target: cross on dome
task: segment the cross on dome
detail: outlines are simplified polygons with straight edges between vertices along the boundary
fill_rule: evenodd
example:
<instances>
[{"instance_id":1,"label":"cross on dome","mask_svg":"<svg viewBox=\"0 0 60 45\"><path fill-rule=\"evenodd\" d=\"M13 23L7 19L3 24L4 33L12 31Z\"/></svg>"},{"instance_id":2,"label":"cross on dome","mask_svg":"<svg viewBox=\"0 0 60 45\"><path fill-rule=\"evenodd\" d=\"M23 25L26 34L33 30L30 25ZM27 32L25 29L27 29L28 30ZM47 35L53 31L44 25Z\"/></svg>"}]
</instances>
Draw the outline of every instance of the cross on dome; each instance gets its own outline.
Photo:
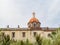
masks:
<instances>
[{"instance_id":1,"label":"cross on dome","mask_svg":"<svg viewBox=\"0 0 60 45\"><path fill-rule=\"evenodd\" d=\"M35 12L32 13L33 17L34 19L35 17Z\"/></svg>"}]
</instances>

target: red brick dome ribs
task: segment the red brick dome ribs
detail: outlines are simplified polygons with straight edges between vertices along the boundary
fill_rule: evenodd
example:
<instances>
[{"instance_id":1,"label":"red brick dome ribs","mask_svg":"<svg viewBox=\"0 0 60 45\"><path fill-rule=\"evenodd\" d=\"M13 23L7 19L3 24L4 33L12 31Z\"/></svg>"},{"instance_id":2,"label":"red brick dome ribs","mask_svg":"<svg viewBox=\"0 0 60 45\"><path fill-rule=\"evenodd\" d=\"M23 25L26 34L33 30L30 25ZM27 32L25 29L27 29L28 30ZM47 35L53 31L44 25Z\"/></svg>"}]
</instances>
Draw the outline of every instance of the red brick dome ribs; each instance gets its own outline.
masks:
<instances>
[{"instance_id":1,"label":"red brick dome ribs","mask_svg":"<svg viewBox=\"0 0 60 45\"><path fill-rule=\"evenodd\" d=\"M40 21L36 18L31 18L29 22L29 23L38 22Z\"/></svg>"}]
</instances>

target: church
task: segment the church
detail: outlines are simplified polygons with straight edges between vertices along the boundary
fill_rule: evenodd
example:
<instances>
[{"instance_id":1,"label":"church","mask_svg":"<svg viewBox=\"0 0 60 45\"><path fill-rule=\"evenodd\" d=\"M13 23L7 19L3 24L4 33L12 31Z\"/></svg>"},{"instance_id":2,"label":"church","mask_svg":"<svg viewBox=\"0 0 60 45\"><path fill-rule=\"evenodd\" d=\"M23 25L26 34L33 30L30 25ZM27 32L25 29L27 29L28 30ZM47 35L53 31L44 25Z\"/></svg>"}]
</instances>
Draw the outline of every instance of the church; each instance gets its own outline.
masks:
<instances>
[{"instance_id":1,"label":"church","mask_svg":"<svg viewBox=\"0 0 60 45\"><path fill-rule=\"evenodd\" d=\"M35 40L35 38L36 34L40 35L42 37L48 38L48 34L49 34L57 29L55 28L43 27L41 27L41 23L35 16L35 12L33 12L32 15L33 15L31 19L29 20L27 24L28 28L20 28L19 24L17 28L9 28L9 24L7 27L8 28L0 28L1 32L4 32L2 33L10 36L10 39L19 40L24 40L28 39L29 41L34 42Z\"/></svg>"}]
</instances>

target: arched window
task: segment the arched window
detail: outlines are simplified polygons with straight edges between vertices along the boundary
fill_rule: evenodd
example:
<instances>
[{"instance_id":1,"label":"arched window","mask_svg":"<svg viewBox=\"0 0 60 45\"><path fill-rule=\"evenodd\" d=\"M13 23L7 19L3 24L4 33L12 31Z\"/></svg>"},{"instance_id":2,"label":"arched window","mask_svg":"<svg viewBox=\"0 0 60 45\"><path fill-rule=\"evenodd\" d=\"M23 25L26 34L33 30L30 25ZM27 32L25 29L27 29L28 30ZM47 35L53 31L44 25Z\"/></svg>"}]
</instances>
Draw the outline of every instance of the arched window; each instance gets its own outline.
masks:
<instances>
[{"instance_id":1,"label":"arched window","mask_svg":"<svg viewBox=\"0 0 60 45\"><path fill-rule=\"evenodd\" d=\"M22 37L25 37L25 32L22 32Z\"/></svg>"},{"instance_id":2,"label":"arched window","mask_svg":"<svg viewBox=\"0 0 60 45\"><path fill-rule=\"evenodd\" d=\"M36 23L34 21L33 26L36 27Z\"/></svg>"},{"instance_id":3,"label":"arched window","mask_svg":"<svg viewBox=\"0 0 60 45\"><path fill-rule=\"evenodd\" d=\"M35 32L33 32L34 37L35 37L37 33Z\"/></svg>"},{"instance_id":4,"label":"arched window","mask_svg":"<svg viewBox=\"0 0 60 45\"><path fill-rule=\"evenodd\" d=\"M12 32L12 38L16 37L15 36L15 32Z\"/></svg>"}]
</instances>

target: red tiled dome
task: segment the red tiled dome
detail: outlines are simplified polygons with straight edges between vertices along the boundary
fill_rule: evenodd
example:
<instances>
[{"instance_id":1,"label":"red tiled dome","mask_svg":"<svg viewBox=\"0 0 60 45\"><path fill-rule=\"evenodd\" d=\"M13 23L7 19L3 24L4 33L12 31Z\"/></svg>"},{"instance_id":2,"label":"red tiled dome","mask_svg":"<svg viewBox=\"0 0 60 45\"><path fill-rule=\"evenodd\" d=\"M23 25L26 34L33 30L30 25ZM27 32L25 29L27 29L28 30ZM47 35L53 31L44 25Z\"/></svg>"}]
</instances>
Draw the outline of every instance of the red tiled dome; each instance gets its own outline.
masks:
<instances>
[{"instance_id":1,"label":"red tiled dome","mask_svg":"<svg viewBox=\"0 0 60 45\"><path fill-rule=\"evenodd\" d=\"M40 21L36 18L35 17L35 12L32 13L33 17L29 20L29 23L38 22Z\"/></svg>"},{"instance_id":2,"label":"red tiled dome","mask_svg":"<svg viewBox=\"0 0 60 45\"><path fill-rule=\"evenodd\" d=\"M31 18L29 22L30 23L34 22L38 22L40 21L36 18Z\"/></svg>"}]
</instances>

